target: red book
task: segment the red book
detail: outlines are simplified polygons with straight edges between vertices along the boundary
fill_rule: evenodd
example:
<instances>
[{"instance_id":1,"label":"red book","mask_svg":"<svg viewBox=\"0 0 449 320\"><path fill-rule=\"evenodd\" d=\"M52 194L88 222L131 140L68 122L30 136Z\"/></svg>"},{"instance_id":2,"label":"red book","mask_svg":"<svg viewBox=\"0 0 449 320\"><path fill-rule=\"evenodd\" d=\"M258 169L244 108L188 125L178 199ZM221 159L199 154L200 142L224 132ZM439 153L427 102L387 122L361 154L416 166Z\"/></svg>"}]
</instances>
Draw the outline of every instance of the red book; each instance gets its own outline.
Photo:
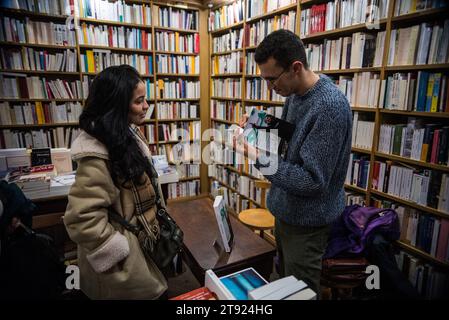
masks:
<instances>
[{"instance_id":1,"label":"red book","mask_svg":"<svg viewBox=\"0 0 449 320\"><path fill-rule=\"evenodd\" d=\"M326 4L322 4L322 11L321 18L322 16L321 23L321 31L325 31L326 15Z\"/></svg>"},{"instance_id":2,"label":"red book","mask_svg":"<svg viewBox=\"0 0 449 320\"><path fill-rule=\"evenodd\" d=\"M374 168L372 180L372 188L377 189L379 180L379 176L380 164L377 160L374 164Z\"/></svg>"},{"instance_id":3,"label":"red book","mask_svg":"<svg viewBox=\"0 0 449 320\"><path fill-rule=\"evenodd\" d=\"M109 47L113 47L113 30L112 26L109 26L108 29L108 41Z\"/></svg>"},{"instance_id":4,"label":"red book","mask_svg":"<svg viewBox=\"0 0 449 320\"><path fill-rule=\"evenodd\" d=\"M447 219L441 219L440 229L438 239L437 249L436 254L436 258L441 261L445 261L447 257L447 251L449 239L449 220Z\"/></svg>"},{"instance_id":5,"label":"red book","mask_svg":"<svg viewBox=\"0 0 449 320\"><path fill-rule=\"evenodd\" d=\"M200 49L200 39L198 34L195 34L194 36L195 44L194 49L194 53L199 53Z\"/></svg>"},{"instance_id":6,"label":"red book","mask_svg":"<svg viewBox=\"0 0 449 320\"><path fill-rule=\"evenodd\" d=\"M432 144L432 148L430 162L433 163L437 163L438 154L438 150L439 140L440 134L442 130L440 129L436 129L434 132Z\"/></svg>"}]
</instances>

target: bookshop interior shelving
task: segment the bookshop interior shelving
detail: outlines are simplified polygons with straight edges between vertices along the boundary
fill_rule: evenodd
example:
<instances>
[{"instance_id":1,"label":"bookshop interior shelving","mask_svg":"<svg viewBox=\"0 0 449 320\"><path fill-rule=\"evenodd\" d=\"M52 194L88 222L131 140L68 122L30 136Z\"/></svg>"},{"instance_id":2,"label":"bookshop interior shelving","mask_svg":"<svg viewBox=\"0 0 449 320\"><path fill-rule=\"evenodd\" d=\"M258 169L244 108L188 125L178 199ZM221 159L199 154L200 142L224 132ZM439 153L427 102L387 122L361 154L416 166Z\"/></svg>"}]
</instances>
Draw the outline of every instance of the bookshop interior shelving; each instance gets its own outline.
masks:
<instances>
[{"instance_id":1,"label":"bookshop interior shelving","mask_svg":"<svg viewBox=\"0 0 449 320\"><path fill-rule=\"evenodd\" d=\"M77 116L84 105L89 82L105 65L117 63L129 63L139 70L147 84L147 97L154 110L142 129L149 140L152 153L169 153L179 138L171 134L177 128L188 129L182 141L199 146L195 162L209 143L201 138L206 129L215 129L225 142L214 136L214 141L226 147L230 125L238 123L244 113L256 106L280 118L284 99L268 89L254 61L254 53L257 46L268 33L281 28L293 30L304 42L310 67L315 72L329 76L347 96L353 112L353 135L351 159L345 184L347 204L362 204L395 208L401 219L400 259L411 261L405 271L410 274L429 265L447 271L449 267L448 253L438 251L439 238L436 232L449 229L449 101L448 8L443 1L376 0L370 7L371 1L319 0L296 1L286 0L183 1L176 4L162 1L125 1L115 8L111 1L107 10L100 12L94 6L85 11L90 0L77 0L72 10L64 5L69 0L60 0L45 10L24 10L0 8L2 20L11 24L10 31L2 24L0 81L7 83L15 79L16 91L4 86L0 99L0 128L4 140L7 133L45 130L58 146L68 147L77 130ZM227 148L218 148L210 165L193 163L178 185L173 185L171 193L174 200L216 194L218 188L224 187L230 212L237 213L247 208L260 206L262 193L253 182L263 177L248 159L244 159ZM67 17L74 14L79 28L65 30ZM36 55L44 65L39 67L25 59ZM42 82L46 88L41 95L36 92ZM67 108L63 115L57 113L56 107ZM14 115L13 119L5 120L5 111ZM57 69L46 68L49 61ZM273 235L267 231L267 238L273 240ZM187 89L180 95L179 87ZM48 38L53 31L56 37Z\"/></svg>"},{"instance_id":2,"label":"bookshop interior shelving","mask_svg":"<svg viewBox=\"0 0 449 320\"><path fill-rule=\"evenodd\" d=\"M279 115L273 108L283 107L260 83L255 86L258 70L251 55L265 34L279 28L282 14L296 21L283 27L296 32L304 42L309 64L313 71L328 75L347 96L353 112L353 136L351 160L345 185L347 204L362 204L396 208L401 220L401 237L397 244L403 249L398 259L412 261L405 267L410 279L416 279L416 269L428 268L427 263L442 268L446 274L449 266L447 252L438 252L437 245L446 241L449 210L440 199L449 198L447 182L449 172L447 131L449 127L448 90L449 61L447 54L448 31L447 7L438 7L437 1L430 7L414 8L424 3L398 0L378 1L379 11L373 20L357 14L363 8L339 14L343 1L284 1L284 7L258 11L254 18L250 12L259 10L256 1L235 1L212 8L210 20L211 66L211 128L217 128L225 141L226 130L231 124L236 124L249 107L263 108L274 114ZM215 166L210 166L209 173L212 194L224 186L231 212L239 212L246 208L259 206L261 190L257 190L253 180L261 178L248 161L238 162L239 156L226 150ZM407 177L409 193L401 193L392 186L381 187L379 183L379 169L386 175L392 166L399 177L403 171L411 175ZM435 140L434 150L422 151L423 139L418 133L434 136L434 127L434 123L442 140ZM390 131L396 126L396 138L408 135L408 146L400 139L393 143L394 134ZM423 97L435 96L429 106L417 100ZM439 49L446 55L443 59L436 54L439 41L447 46ZM243 12L238 18L228 13L237 7ZM428 189L422 190L416 185L424 179ZM426 199L415 199L421 192L426 194ZM232 91L235 83L240 81L238 91ZM391 146L385 146L387 136L391 138ZM422 48L427 48L427 57L423 58ZM266 230L267 238L273 240L272 234ZM357 48L344 49L350 43ZM421 80L428 75L433 81ZM347 1L347 5L356 5L354 1ZM218 58L229 56L228 60ZM406 93L411 96L405 100Z\"/></svg>"}]
</instances>

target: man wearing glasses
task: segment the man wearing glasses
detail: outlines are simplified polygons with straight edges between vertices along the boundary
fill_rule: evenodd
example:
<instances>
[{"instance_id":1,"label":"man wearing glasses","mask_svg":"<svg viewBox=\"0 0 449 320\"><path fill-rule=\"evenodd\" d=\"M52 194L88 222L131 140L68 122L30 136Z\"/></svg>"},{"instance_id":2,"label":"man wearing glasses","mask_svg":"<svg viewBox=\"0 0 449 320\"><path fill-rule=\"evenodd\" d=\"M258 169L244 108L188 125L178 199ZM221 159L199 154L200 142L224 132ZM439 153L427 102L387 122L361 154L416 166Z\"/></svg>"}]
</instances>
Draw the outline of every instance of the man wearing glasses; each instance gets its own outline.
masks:
<instances>
[{"instance_id":1,"label":"man wearing glasses","mask_svg":"<svg viewBox=\"0 0 449 320\"><path fill-rule=\"evenodd\" d=\"M347 99L328 77L316 74L309 69L303 44L298 36L288 30L279 30L268 35L258 47L255 53L255 60L261 70L261 77L267 81L268 88L287 98L284 107L281 119L271 118L279 130L282 153L267 155L245 144L244 149L248 156L256 161L256 168L261 169L271 161L277 161L277 170L272 174L265 175L272 185L267 200L268 209L275 217L275 235L280 261L280 276L292 275L304 281L319 295L322 257L326 249L330 226L345 208L344 184L351 148L352 114ZM289 130L283 130L287 125L291 126ZM245 125L247 117L240 124Z\"/></svg>"}]
</instances>

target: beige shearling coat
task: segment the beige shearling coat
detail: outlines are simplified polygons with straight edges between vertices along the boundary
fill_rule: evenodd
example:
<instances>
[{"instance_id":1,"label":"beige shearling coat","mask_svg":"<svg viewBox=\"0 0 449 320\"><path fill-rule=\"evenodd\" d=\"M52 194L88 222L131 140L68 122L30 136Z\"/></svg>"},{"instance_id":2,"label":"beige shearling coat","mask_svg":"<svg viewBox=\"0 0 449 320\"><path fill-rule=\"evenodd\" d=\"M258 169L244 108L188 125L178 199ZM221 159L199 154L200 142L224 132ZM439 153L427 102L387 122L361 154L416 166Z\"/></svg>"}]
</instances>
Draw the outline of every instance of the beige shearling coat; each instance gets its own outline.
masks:
<instances>
[{"instance_id":1,"label":"beige shearling coat","mask_svg":"<svg viewBox=\"0 0 449 320\"><path fill-rule=\"evenodd\" d=\"M133 224L137 224L137 220L134 215L135 209L132 190L115 186L107 167L108 155L106 147L95 138L83 131L72 144L72 158L77 161L78 165L75 182L69 191L68 204L64 217L64 222L70 238L78 245L78 264L80 271L80 283L81 289L90 299L156 299L167 290L167 284L163 275L154 263L150 260L145 259L135 235L116 223L108 220L107 208L112 205L115 210ZM150 187L148 191L154 194L154 189ZM141 145L147 148L145 144L140 141Z\"/></svg>"}]
</instances>

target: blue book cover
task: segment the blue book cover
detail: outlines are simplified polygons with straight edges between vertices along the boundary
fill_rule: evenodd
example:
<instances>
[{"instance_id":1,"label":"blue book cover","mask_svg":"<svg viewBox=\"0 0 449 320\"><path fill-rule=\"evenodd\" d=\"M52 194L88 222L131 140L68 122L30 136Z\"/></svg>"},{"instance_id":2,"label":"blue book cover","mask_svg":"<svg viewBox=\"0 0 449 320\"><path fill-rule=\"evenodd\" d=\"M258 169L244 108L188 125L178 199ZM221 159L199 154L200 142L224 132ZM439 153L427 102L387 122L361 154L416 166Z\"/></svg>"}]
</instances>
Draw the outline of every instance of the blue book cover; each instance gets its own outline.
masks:
<instances>
[{"instance_id":1,"label":"blue book cover","mask_svg":"<svg viewBox=\"0 0 449 320\"><path fill-rule=\"evenodd\" d=\"M260 287L268 283L254 268L248 268L237 272L220 278L220 280L224 285L232 294L237 300L248 300L248 292L252 290Z\"/></svg>"},{"instance_id":2,"label":"blue book cover","mask_svg":"<svg viewBox=\"0 0 449 320\"><path fill-rule=\"evenodd\" d=\"M416 111L420 111L421 112L425 111L426 104L427 84L428 86L429 73L427 72L419 72L418 96L417 99L417 107Z\"/></svg>"}]
</instances>

